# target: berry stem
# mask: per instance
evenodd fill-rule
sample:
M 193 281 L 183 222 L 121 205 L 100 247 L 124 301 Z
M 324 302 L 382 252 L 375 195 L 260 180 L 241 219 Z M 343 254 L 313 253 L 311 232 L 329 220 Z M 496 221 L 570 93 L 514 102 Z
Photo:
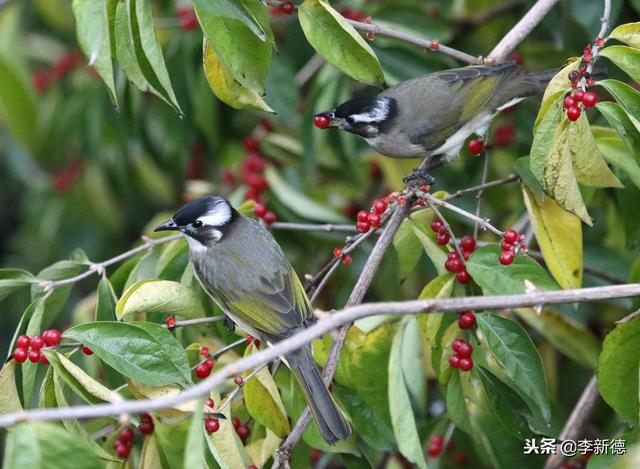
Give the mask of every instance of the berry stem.
M 256 368 L 244 378 L 242 385 L 236 385 L 234 389 L 222 399 L 222 402 L 216 410 L 217 413 L 223 413 L 226 408 L 235 400 L 239 397 L 239 395 L 242 391 L 242 389 L 246 383 L 252 379 L 263 369 L 268 366 L 269 363 L 267 362 Z M 279 359 L 275 359 L 274 363 L 281 361 Z
M 437 217 L 442 223 L 450 238 L 450 242 L 454 249 L 458 254 L 460 261 L 463 265 L 466 265 L 465 259 L 463 254 L 460 248 L 454 233 L 451 227 L 447 221 L 438 209 L 431 202 L 427 200 L 427 204 Z
M 603 46 L 604 45 L 599 45 L 598 38 L 604 39 L 609 27 L 609 23 L 612 7 L 611 0 L 604 0 L 604 8 L 602 17 L 600 18 L 601 22 L 601 27 L 596 39 L 591 46 L 591 59 L 587 66 L 586 75 L 581 78 L 580 83 L 581 90 L 585 90 L 587 86 L 587 81 L 586 76 L 590 76 L 591 76 L 596 61 Z

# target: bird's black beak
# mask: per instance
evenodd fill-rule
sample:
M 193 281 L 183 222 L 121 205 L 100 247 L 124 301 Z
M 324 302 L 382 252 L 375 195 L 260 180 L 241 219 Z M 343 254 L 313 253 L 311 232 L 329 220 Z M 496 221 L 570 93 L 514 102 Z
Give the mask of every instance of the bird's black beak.
M 167 231 L 180 231 L 180 226 L 176 224 L 173 220 L 170 220 L 158 226 L 154 229 L 154 232 Z

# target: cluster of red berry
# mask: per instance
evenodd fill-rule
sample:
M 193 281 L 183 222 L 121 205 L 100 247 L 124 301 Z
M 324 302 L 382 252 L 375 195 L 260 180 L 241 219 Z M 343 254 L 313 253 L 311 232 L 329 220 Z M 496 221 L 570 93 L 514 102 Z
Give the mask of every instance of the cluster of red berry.
M 334 257 L 339 258 L 341 258 L 341 261 L 342 265 L 347 265 L 351 263 L 352 259 L 350 255 L 345 255 L 342 249 L 340 248 L 334 248 L 333 253 Z
M 473 349 L 472 345 L 460 337 L 452 342 L 452 348 L 456 353 L 451 355 L 449 358 L 449 363 L 451 367 L 459 368 L 461 371 L 466 372 L 471 370 L 474 364 L 472 358 Z
M 180 20 L 180 26 L 182 30 L 188 31 L 193 30 L 197 28 L 199 24 L 195 13 L 193 9 L 186 5 L 179 5 L 176 9 L 176 15 Z
M 510 265 L 513 261 L 518 250 L 524 250 L 526 247 L 524 243 L 524 235 L 520 235 L 515 229 L 508 229 L 503 236 L 503 240 L 500 245 L 503 252 L 499 255 L 499 262 L 503 265 Z
M 436 458 L 442 453 L 444 440 L 442 436 L 438 434 L 436 434 L 431 437 L 428 444 L 427 453 L 430 458 Z
M 370 211 L 360 210 L 357 214 L 356 230 L 360 233 L 367 233 L 371 228 L 376 229 L 380 226 L 381 220 L 381 215 L 384 214 L 388 207 L 388 203 L 386 199 L 377 199 L 373 201 Z
M 25 362 L 28 358 L 30 362 L 35 363 L 39 362 L 48 366 L 49 363 L 45 355 L 41 353 L 41 348 L 48 346 L 55 346 L 59 344 L 61 340 L 61 332 L 56 329 L 50 329 L 43 332 L 42 335 L 30 337 L 26 335 L 19 336 L 16 341 L 16 348 L 13 353 L 13 358 L 19 363 Z
M 495 129 L 493 136 L 492 144 L 497 147 L 503 147 L 511 145 L 513 142 L 515 134 L 515 124 L 512 122 L 505 122 L 505 123 L 498 125 Z
M 50 67 L 33 72 L 32 77 L 32 83 L 35 89 L 41 93 L 45 92 L 52 84 L 61 79 L 75 68 L 82 62 L 83 56 L 79 51 L 73 51 L 65 54 L 55 61 L 53 65 Z
M 274 15 L 280 15 L 284 14 L 287 15 L 291 15 L 295 10 L 295 6 L 292 1 L 288 0 L 284 0 L 279 6 L 273 6 L 270 11 Z
M 130 427 L 125 427 L 120 433 L 118 438 L 113 442 L 113 446 L 115 450 L 117 456 L 124 459 L 128 458 L 131 452 L 133 445 L 133 441 L 135 436 L 133 431 Z
M 563 102 L 563 106 L 566 111 L 568 120 L 575 121 L 580 117 L 582 112 L 581 103 L 586 108 L 592 107 L 596 105 L 598 101 L 598 97 L 596 93 L 592 91 L 586 92 L 580 89 L 565 97 Z
M 444 265 L 446 270 L 453 273 L 456 273 L 456 278 L 460 283 L 465 284 L 471 280 L 471 277 L 467 270 L 465 265 L 457 251 L 450 251 Z M 474 237 L 468 234 L 467 236 L 463 237 L 460 244 L 462 254 L 465 260 L 468 260 L 476 247 L 476 241 Z M 443 224 L 440 220 L 434 220 L 431 225 L 432 229 L 436 234 L 436 241 L 441 245 L 446 238 L 446 244 L 449 240 L 449 236 Z M 446 236 L 441 235 L 443 230 Z
M 209 357 L 209 350 L 206 346 L 200 349 L 200 356 L 206 357 L 195 367 L 194 371 L 196 375 L 199 379 L 203 379 L 209 376 L 215 364 L 215 360 Z
M 251 435 L 251 429 L 246 425 L 242 424 L 240 420 L 236 417 L 232 417 L 232 424 L 238 436 L 239 436 L 243 443 L 246 443 L 247 438 Z

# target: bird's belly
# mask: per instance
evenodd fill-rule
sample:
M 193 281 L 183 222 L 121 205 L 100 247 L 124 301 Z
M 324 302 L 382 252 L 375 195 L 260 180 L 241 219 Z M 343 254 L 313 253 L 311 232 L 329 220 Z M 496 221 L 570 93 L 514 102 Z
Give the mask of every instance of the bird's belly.
M 422 146 L 410 143 L 406 135 L 401 134 L 399 138 L 379 138 L 381 137 L 365 138 L 365 139 L 370 146 L 383 155 L 391 158 L 410 159 L 420 158 L 426 156 L 426 152 Z

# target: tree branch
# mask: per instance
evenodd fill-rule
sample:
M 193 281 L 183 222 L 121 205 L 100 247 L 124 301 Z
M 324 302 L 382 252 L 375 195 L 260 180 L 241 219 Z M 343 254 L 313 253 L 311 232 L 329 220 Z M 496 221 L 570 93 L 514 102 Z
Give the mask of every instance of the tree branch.
M 490 53 L 486 61 L 497 62 L 503 61 L 508 55 L 522 40 L 526 38 L 533 29 L 539 24 L 549 11 L 559 0 L 538 0 L 533 6 L 512 29 L 502 39 L 494 48 Z
M 420 313 L 449 312 L 468 310 L 493 310 L 507 308 L 530 307 L 541 305 L 599 301 L 640 296 L 640 283 L 555 291 L 542 291 L 513 295 L 480 296 L 362 304 L 345 308 L 330 315 L 326 315 L 313 325 L 272 346 L 227 365 L 204 380 L 176 395 L 157 399 L 125 400 L 113 403 L 59 408 L 41 408 L 0 415 L 0 428 L 27 421 L 45 421 L 82 418 L 93 418 L 131 413 L 148 412 L 172 407 L 199 398 L 224 383 L 229 378 L 273 360 L 278 357 L 301 347 L 318 337 L 340 326 L 365 317 L 380 315 L 393 315 L 400 316 Z
M 507 184 L 513 182 L 519 181 L 520 177 L 517 173 L 512 173 L 502 178 L 467 188 L 458 190 L 452 194 L 445 197 L 441 200 L 447 201 L 472 193 L 482 191 L 486 189 Z

